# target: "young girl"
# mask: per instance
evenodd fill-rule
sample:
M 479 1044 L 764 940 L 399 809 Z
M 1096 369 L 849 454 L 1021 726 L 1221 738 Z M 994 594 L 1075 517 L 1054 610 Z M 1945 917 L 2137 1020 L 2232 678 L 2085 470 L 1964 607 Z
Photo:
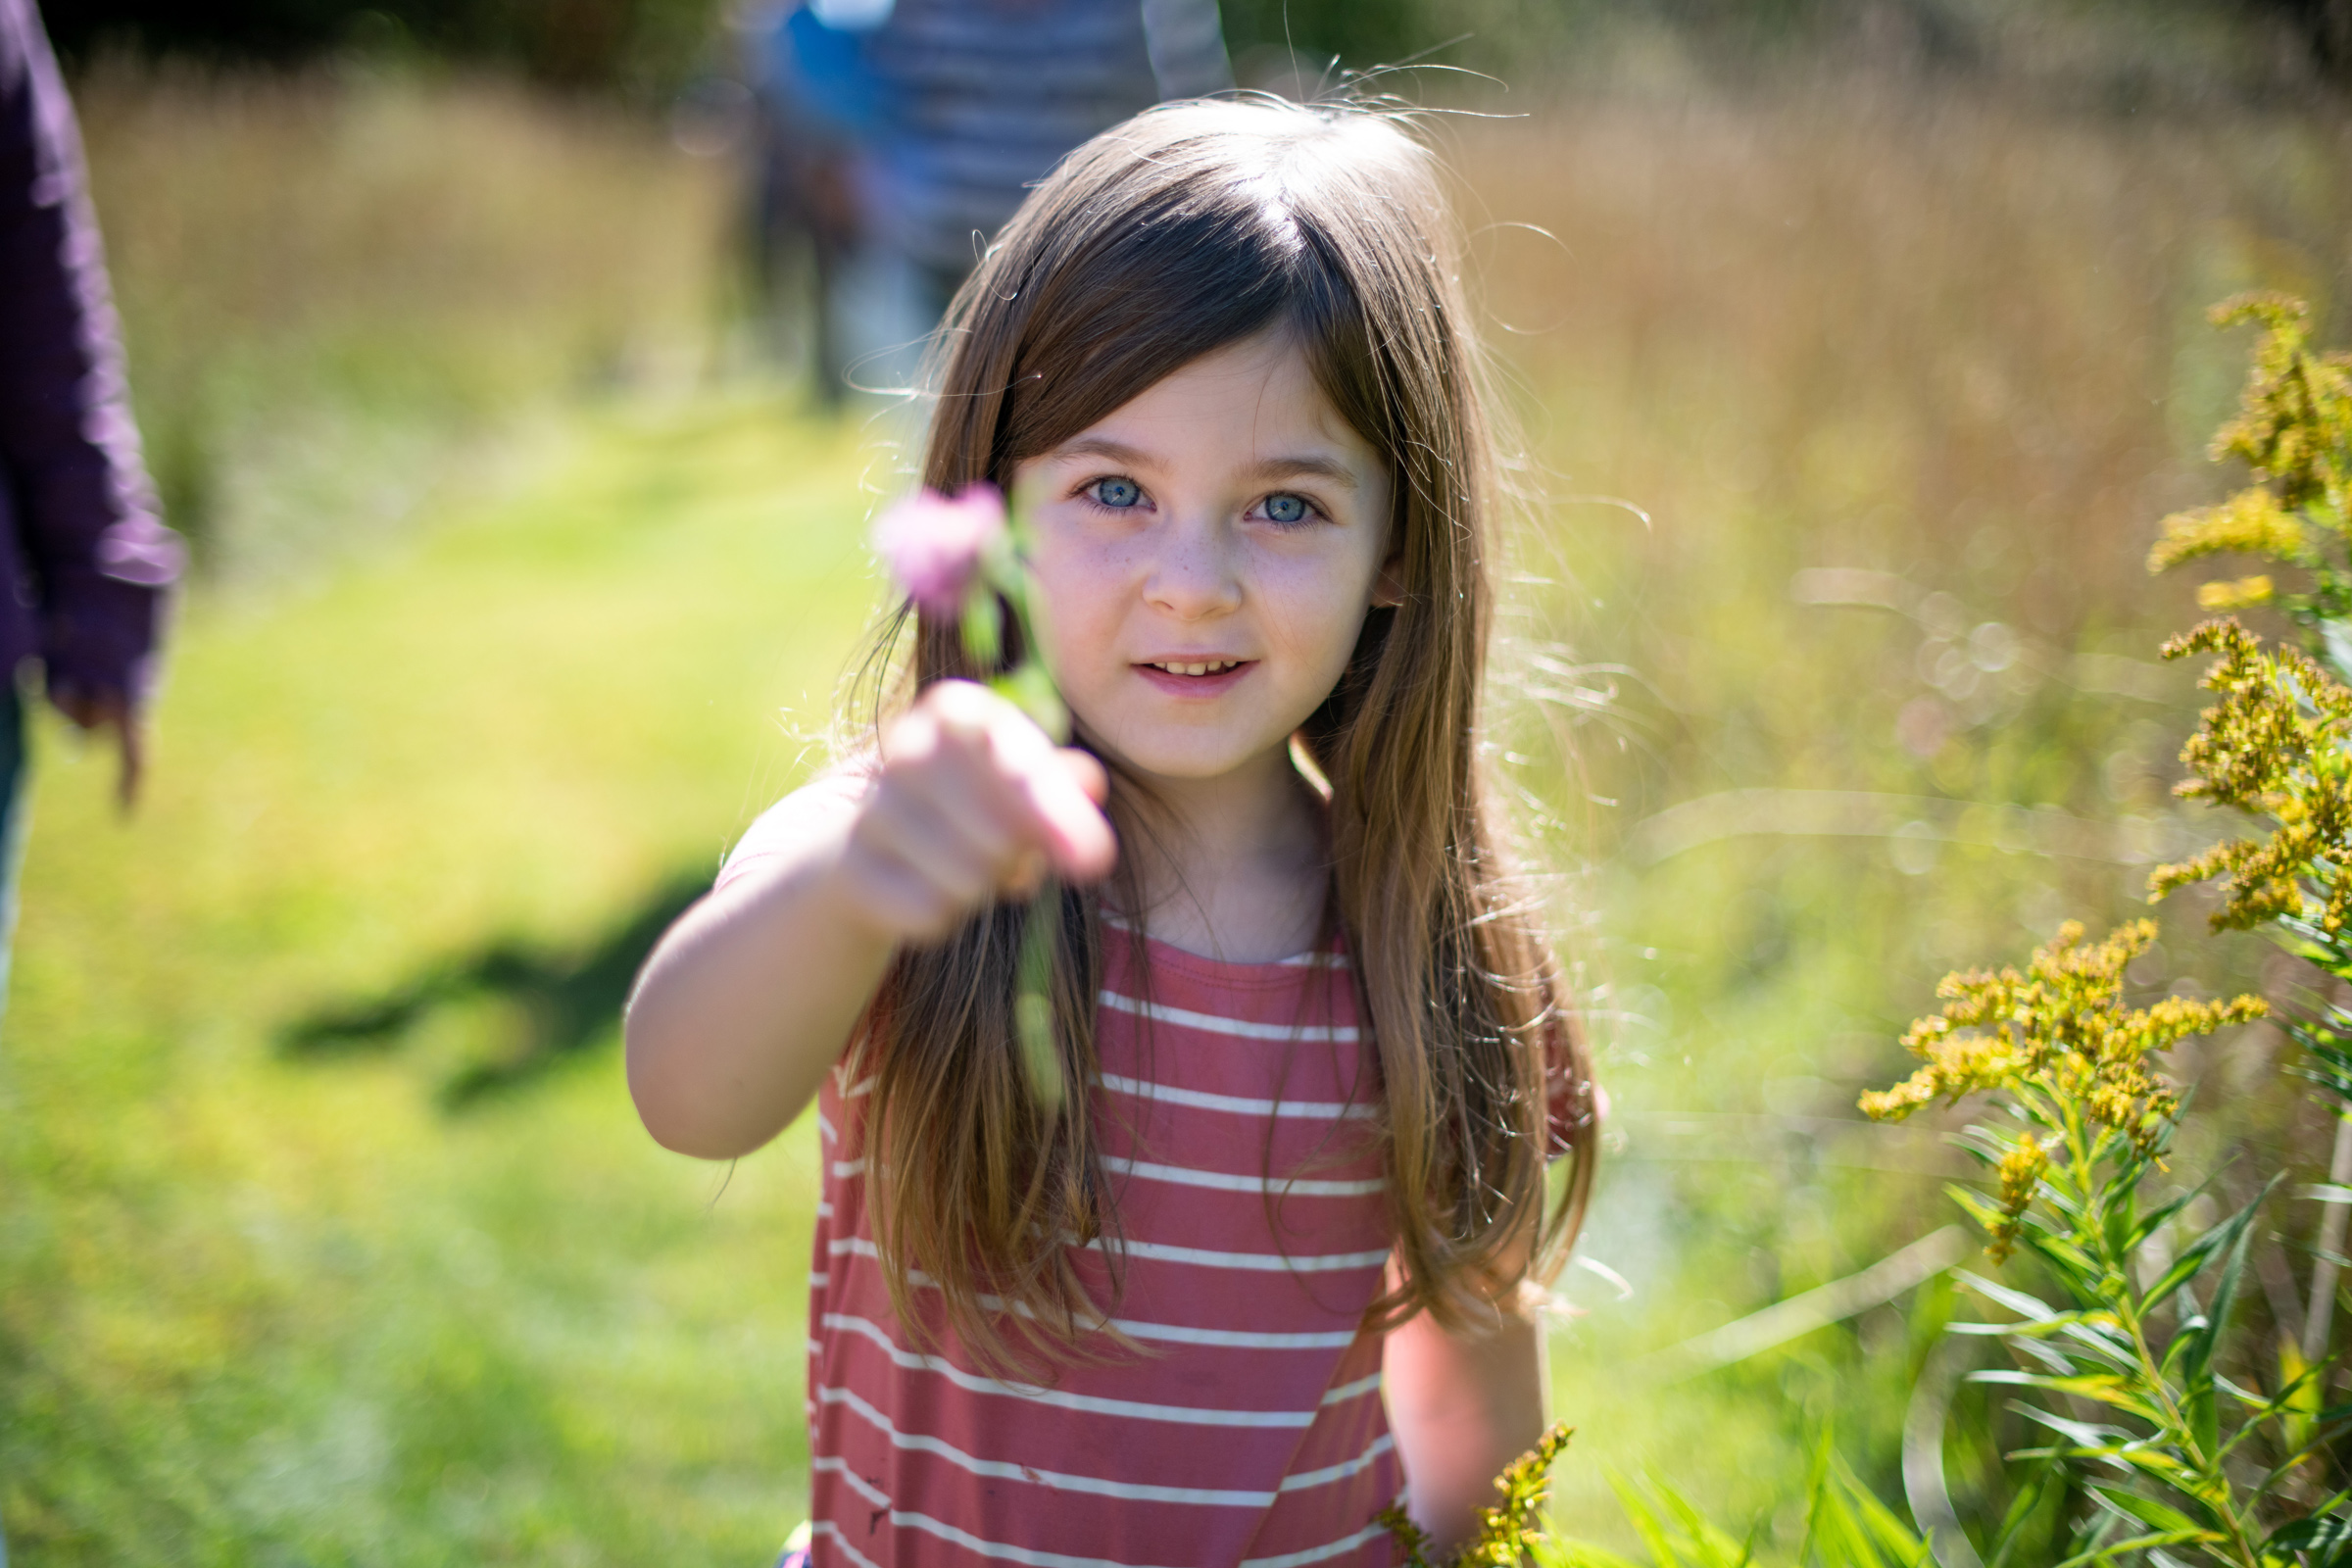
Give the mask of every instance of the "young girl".
M 946 494 L 989 481 L 1027 509 L 1041 656 L 1074 717 L 1066 751 L 980 684 L 955 625 L 914 610 L 906 697 L 871 748 L 770 808 L 648 962 L 627 1018 L 629 1083 L 647 1128 L 668 1149 L 722 1159 L 759 1148 L 815 1100 L 825 1162 L 811 1277 L 809 1410 L 815 1564 L 1271 1565 L 1391 1563 L 1379 1512 L 1399 1498 L 1445 1547 L 1468 1535 L 1496 1471 L 1541 1435 L 1545 1376 L 1531 1301 L 1572 1239 L 1593 1172 L 1592 1084 L 1531 897 L 1512 880 L 1482 759 L 1479 711 L 1489 622 L 1490 441 L 1433 161 L 1393 120 L 1355 110 L 1215 101 L 1154 109 L 1078 149 L 1032 196 L 956 301 L 923 482 Z M 1044 1095 L 1025 1071 L 1014 1019 L 1023 917 L 1049 876 L 1059 889 L 1052 1002 L 1066 1095 Z M 1546 1156 L 1572 1159 L 1547 1214 Z

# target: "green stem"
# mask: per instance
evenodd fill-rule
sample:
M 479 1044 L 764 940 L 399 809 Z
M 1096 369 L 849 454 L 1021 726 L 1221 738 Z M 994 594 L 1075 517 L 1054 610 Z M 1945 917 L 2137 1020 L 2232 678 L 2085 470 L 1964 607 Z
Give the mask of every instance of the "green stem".
M 2070 1098 L 2061 1097 L 2074 1182 L 2086 1219 L 2076 1226 L 2076 1241 L 2103 1262 L 2104 1279 L 2113 1281 L 2106 1304 L 2131 1337 L 2140 1395 L 2159 1406 L 2164 1422 L 2163 1438 L 2188 1460 L 2203 1492 L 2197 1496 L 2224 1522 L 2230 1558 L 2243 1568 L 2261 1568 L 2249 1530 L 2234 1504 L 2232 1488 L 2218 1456 L 2203 1452 L 2147 1340 L 2143 1316 L 2129 1271 L 2132 1259 L 2115 1255 L 2103 1224 L 2096 1223 L 2101 1177 L 2078 1108 Z

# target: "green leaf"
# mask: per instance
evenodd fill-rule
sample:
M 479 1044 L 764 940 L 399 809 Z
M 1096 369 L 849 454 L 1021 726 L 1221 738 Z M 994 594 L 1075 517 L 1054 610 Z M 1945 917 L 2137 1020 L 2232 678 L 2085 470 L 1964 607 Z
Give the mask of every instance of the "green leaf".
M 2060 1563 L 2057 1568 L 2077 1568 L 2092 1562 L 2110 1562 L 2128 1552 L 2149 1549 L 2195 1541 L 2206 1542 L 2222 1539 L 2211 1532 L 2152 1533 L 2115 1542 L 2104 1542 Z
M 2185 1491 L 2196 1484 L 2197 1474 L 2165 1441 L 2150 1439 L 2125 1446 L 2113 1451 L 2114 1462 L 2132 1467 L 2155 1481 L 2177 1491 Z
M 1752 1553 L 1747 1544 L 1738 1541 L 1704 1518 L 1679 1492 L 1653 1475 L 1649 1480 L 1650 1488 L 1681 1526 L 1701 1568 L 1745 1568 L 1752 1562 Z
M 1606 1478 L 1629 1521 L 1650 1553 L 1655 1568 L 1681 1568 L 1681 1559 L 1674 1550 L 1666 1530 L 1643 1496 L 1623 1477 L 1611 1470 Z
M 2229 1232 L 2228 1253 L 2203 1325 L 2197 1329 L 2181 1365 L 2181 1380 L 2187 1385 L 2191 1400 L 2203 1404 L 2192 1423 L 2202 1453 L 2212 1456 L 2218 1449 L 2217 1416 L 2208 1380 L 2213 1356 L 2230 1318 L 2251 1238 L 2250 1219 L 2284 1176 L 2277 1173 L 2251 1202 L 2214 1230 Z
M 1536 1548 L 1535 1556 L 1541 1568 L 1645 1568 L 1642 1564 L 1593 1544 L 1580 1541 L 1546 1543 Z
M 1058 743 L 1066 742 L 1069 735 L 1069 716 L 1053 680 L 1042 664 L 1028 659 L 1012 671 L 989 679 L 990 688 L 1012 703 Z
M 1969 1373 L 1966 1381 L 2023 1387 L 2091 1399 L 2136 1416 L 2155 1425 L 2163 1425 L 2163 1413 L 2140 1392 L 2113 1374 L 2099 1373 L 2064 1377 L 1998 1369 Z
M 2215 1389 L 2209 1375 L 2186 1379 L 2186 1386 L 2178 1400 L 2195 1455 L 2204 1459 L 2219 1459 L 2219 1414 Z
M 968 591 L 959 615 L 959 631 L 964 652 L 979 671 L 991 671 L 1000 661 L 1003 651 L 1003 605 L 997 594 L 982 580 L 975 579 Z
M 2182 1538 L 2213 1533 L 2210 1525 L 2198 1523 L 2177 1509 L 2161 1501 L 2125 1489 L 2092 1483 L 2087 1488 L 2101 1502 L 2151 1530 L 2178 1535 Z
M 2129 1238 L 2123 1255 L 2134 1254 L 2142 1244 L 2208 1190 L 2217 1178 L 2219 1173 L 2145 1214 Z
M 2266 1557 L 2278 1552 L 2291 1551 L 2310 1554 L 2315 1568 L 2331 1568 L 2352 1559 L 2352 1519 L 2342 1515 L 2314 1515 L 2285 1524 L 2269 1536 L 2262 1544 L 2261 1550 Z
M 2165 1272 L 2142 1296 L 2139 1309 L 2144 1313 L 2153 1310 L 2171 1298 L 2198 1274 L 2217 1251 L 2237 1247 L 2244 1236 L 2255 1212 L 2270 1190 L 2267 1186 L 2263 1194 L 2246 1206 L 2202 1234 L 2181 1250 Z
M 2098 1286 L 2105 1271 L 2097 1260 L 2069 1240 L 2029 1228 L 2022 1238 L 2031 1250 L 2049 1263 L 2081 1300 L 2086 1303 L 2094 1303 L 2100 1300 Z
M 2352 1187 L 2322 1183 L 2301 1185 L 2292 1190 L 2290 1197 L 2297 1200 L 2313 1200 L 2332 1204 L 2352 1203 Z
M 1954 1277 L 1960 1283 L 2023 1317 L 2037 1323 L 2055 1323 L 2063 1318 L 2060 1311 L 2027 1293 L 2010 1289 L 1964 1270 L 1954 1270 Z
M 2060 1416 L 2033 1405 L 2020 1401 L 2010 1404 L 2010 1408 L 2088 1448 L 2094 1449 L 2103 1448 L 2110 1445 L 2130 1442 L 2132 1436 L 2122 1428 L 2082 1422 Z

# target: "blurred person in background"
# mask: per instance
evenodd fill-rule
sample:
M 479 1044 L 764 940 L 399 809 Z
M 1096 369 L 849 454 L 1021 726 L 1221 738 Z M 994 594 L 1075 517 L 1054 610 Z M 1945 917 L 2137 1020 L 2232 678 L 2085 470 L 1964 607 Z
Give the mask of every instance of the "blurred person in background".
M 18 678 L 30 660 L 40 660 L 51 702 L 80 728 L 110 735 L 121 753 L 120 796 L 126 810 L 135 798 L 141 772 L 141 708 L 152 684 L 164 597 L 181 567 L 180 542 L 160 521 L 129 409 L 113 307 L 95 221 L 87 199 L 77 128 L 53 53 L 30 0 L 0 0 L 0 1002 L 4 1002 L 23 824 L 25 712 Z
M 748 70 L 760 109 L 755 257 L 764 287 L 776 287 L 783 269 L 805 264 L 810 285 L 809 341 L 813 371 L 828 401 L 851 387 L 893 391 L 914 383 L 924 343 L 954 292 L 1029 189 L 1070 149 L 1152 103 L 1217 91 L 1233 84 L 1215 0 L 782 0 L 750 13 L 743 25 Z
M 31 0 L 0 0 L 0 984 L 3 999 L 22 821 L 26 721 L 20 674 L 37 658 L 50 702 L 77 727 L 109 738 L 120 755 L 119 794 L 125 810 L 135 802 L 142 771 L 142 710 L 153 686 L 167 596 L 182 567 L 181 541 L 161 522 L 130 410 L 116 318 L 95 218 L 89 203 L 77 125 L 56 60 Z

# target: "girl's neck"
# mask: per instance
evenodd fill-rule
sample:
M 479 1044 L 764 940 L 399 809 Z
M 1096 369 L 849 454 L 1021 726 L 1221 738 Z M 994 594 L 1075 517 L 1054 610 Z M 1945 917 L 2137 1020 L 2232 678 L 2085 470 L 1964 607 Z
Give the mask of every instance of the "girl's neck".
M 1286 748 L 1213 779 L 1151 777 L 1143 781 L 1152 800 L 1148 832 L 1131 835 L 1128 845 L 1144 906 L 1142 922 L 1152 936 L 1181 950 L 1231 962 L 1265 962 L 1312 949 L 1320 932 L 1328 865 L 1322 804 L 1292 762 Z

